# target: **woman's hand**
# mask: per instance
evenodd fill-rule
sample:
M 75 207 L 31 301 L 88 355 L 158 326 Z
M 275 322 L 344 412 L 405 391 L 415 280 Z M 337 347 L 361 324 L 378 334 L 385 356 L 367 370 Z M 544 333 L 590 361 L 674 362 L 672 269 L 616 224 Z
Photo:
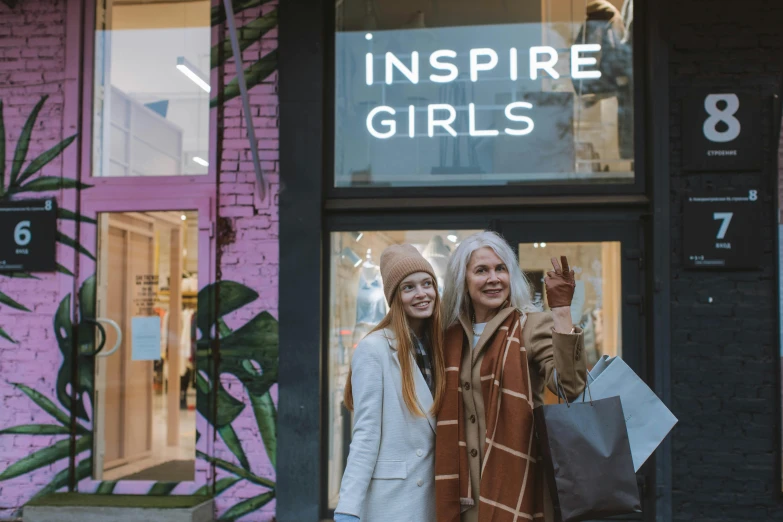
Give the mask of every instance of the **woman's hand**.
M 574 271 L 570 270 L 566 256 L 561 256 L 562 268 L 555 257 L 551 259 L 554 271 L 548 272 L 545 280 L 547 296 L 547 300 L 552 311 L 555 332 L 568 334 L 573 331 L 573 325 L 571 317 L 570 305 L 573 298 L 575 286 Z
M 575 286 L 574 271 L 570 270 L 566 256 L 561 256 L 562 266 L 558 263 L 557 259 L 553 257 L 551 262 L 555 271 L 548 271 L 545 280 L 547 300 L 550 308 L 554 309 L 562 307 L 570 307 L 574 294 Z

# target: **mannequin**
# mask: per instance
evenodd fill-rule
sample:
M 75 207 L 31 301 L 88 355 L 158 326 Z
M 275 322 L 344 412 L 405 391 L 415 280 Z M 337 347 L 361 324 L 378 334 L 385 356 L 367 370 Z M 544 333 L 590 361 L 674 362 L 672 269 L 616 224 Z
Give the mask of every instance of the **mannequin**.
M 430 241 L 422 253 L 424 258 L 429 261 L 432 266 L 436 276 L 439 290 L 442 294 L 444 287 L 444 277 L 446 273 L 448 260 L 451 252 L 448 246 L 444 243 L 443 238 L 439 235 L 435 235 Z
M 386 314 L 387 310 L 379 268 L 372 260 L 372 250 L 368 249 L 360 271 L 359 284 L 356 300 L 356 323 L 351 346 L 356 346 L 361 339 L 376 325 L 381 321 Z

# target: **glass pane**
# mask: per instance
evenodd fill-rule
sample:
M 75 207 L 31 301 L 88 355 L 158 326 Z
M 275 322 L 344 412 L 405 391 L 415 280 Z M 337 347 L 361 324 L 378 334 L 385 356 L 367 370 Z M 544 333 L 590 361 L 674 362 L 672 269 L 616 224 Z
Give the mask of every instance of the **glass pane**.
M 104 213 L 99 215 L 98 291 L 99 317 L 107 332 L 107 343 L 96 359 L 95 374 L 95 419 L 94 478 L 98 480 L 146 480 L 175 482 L 195 480 L 196 394 L 193 384 L 194 376 L 195 323 L 198 253 L 198 217 L 196 212 L 153 212 L 149 213 Z
M 430 261 L 436 274 L 441 292 L 448 258 L 460 240 L 479 230 L 452 231 L 423 230 L 414 231 L 335 232 L 331 234 L 330 314 L 329 335 L 329 417 L 328 421 L 329 441 L 328 453 L 329 457 L 328 496 L 330 509 L 334 509 L 337 504 L 341 480 L 347 459 L 352 427 L 352 415 L 343 405 L 343 394 L 352 354 L 359 341 L 372 330 L 386 314 L 387 308 L 378 266 L 381 254 L 388 245 L 408 243 L 413 244 Z
M 210 50 L 210 1 L 198 0 L 170 3 L 98 3 L 96 35 L 93 136 L 93 176 L 158 176 L 206 174 L 209 156 Z M 117 161 L 126 166 L 123 170 L 111 165 Z
M 622 356 L 621 247 L 619 242 L 547 243 L 519 243 L 519 257 L 520 267 L 527 276 L 531 286 L 535 302 L 548 310 L 544 288 L 544 279 L 546 272 L 552 269 L 550 258 L 566 255 L 575 273 L 576 287 L 571 309 L 573 323 L 584 330 L 584 340 L 588 369 L 592 368 L 602 355 Z M 557 403 L 557 397 L 546 389 L 546 402 Z
M 337 2 L 335 57 L 335 187 L 497 185 L 536 183 L 584 183 L 633 182 L 634 173 L 632 0 L 509 2 L 500 0 L 423 3 L 412 0 L 341 0 Z

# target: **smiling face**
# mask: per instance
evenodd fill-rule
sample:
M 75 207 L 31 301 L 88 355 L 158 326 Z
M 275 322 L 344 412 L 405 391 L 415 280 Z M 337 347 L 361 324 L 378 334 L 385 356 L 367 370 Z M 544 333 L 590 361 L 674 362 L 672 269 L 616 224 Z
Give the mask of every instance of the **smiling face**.
M 410 325 L 414 330 L 418 330 L 421 325 L 433 315 L 437 291 L 432 276 L 425 272 L 417 272 L 406 277 L 399 285 L 398 290 L 404 311 Z
M 510 289 L 510 278 L 508 268 L 496 253 L 489 247 L 484 247 L 472 252 L 466 271 L 466 283 L 475 315 L 475 322 L 480 323 L 489 321 L 509 297 Z

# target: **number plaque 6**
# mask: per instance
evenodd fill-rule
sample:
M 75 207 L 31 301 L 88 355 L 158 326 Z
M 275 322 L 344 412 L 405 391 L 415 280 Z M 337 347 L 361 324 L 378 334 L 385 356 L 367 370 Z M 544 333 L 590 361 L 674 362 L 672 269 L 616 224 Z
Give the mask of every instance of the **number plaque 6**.
M 27 246 L 30 242 L 32 238 L 32 234 L 30 230 L 31 221 L 25 220 L 19 222 L 16 226 L 14 230 L 14 239 L 15 243 L 19 246 Z

